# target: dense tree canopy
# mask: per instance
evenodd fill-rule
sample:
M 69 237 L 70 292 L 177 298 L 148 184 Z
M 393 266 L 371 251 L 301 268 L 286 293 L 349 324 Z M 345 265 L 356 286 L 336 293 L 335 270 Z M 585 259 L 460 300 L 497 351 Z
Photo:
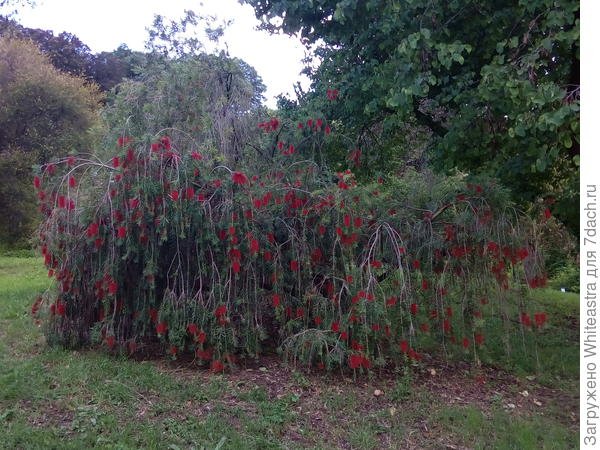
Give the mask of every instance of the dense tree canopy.
M 110 98 L 104 114 L 108 128 L 121 135 L 134 134 L 151 138 L 153 134 L 166 130 L 176 142 L 181 138 L 193 137 L 204 152 L 210 149 L 230 160 L 239 159 L 246 144 L 257 132 L 258 112 L 263 110 L 261 103 L 264 86 L 254 69 L 241 60 L 220 55 L 201 55 L 171 59 L 154 56 L 153 62 L 142 72 L 137 80 L 128 80 L 119 85 L 118 92 Z M 117 139 L 112 134 L 109 139 Z
M 299 34 L 307 45 L 315 45 L 319 68 L 307 70 L 313 81 L 312 92 L 300 99 L 303 106 L 326 113 L 333 119 L 342 119 L 349 134 L 358 136 L 357 145 L 361 147 L 364 165 L 373 170 L 385 170 L 400 155 L 424 142 L 434 165 L 445 171 L 461 170 L 495 176 L 512 189 L 521 203 L 554 196 L 558 202 L 553 208 L 576 229 L 577 213 L 571 206 L 577 194 L 579 139 L 579 3 L 574 1 L 499 1 L 475 2 L 455 1 L 322 0 L 311 2 L 283 0 L 247 0 L 268 30 Z M 333 104 L 325 97 L 328 89 L 338 90 L 340 101 Z
M 60 72 L 50 64 L 49 60 L 30 42 L 0 38 L 0 177 L 2 184 L 0 195 L 0 208 L 3 212 L 0 222 L 0 235 L 12 241 L 27 237 L 34 223 L 32 212 L 34 204 L 30 194 L 30 175 L 31 165 L 46 162 L 53 156 L 87 148 L 92 140 L 88 131 L 97 119 L 100 96 L 96 87 L 86 83 L 84 79 Z
M 47 56 L 54 67 L 63 72 L 84 77 L 94 82 L 104 91 L 108 91 L 126 78 L 134 78 L 142 67 L 146 65 L 146 55 L 141 52 L 133 51 L 125 45 L 121 45 L 115 50 L 110 52 L 92 53 L 91 49 L 76 36 L 70 33 L 65 32 L 55 35 L 52 31 L 25 27 L 19 24 L 10 18 L 0 16 L 0 36 L 33 41 L 43 54 Z

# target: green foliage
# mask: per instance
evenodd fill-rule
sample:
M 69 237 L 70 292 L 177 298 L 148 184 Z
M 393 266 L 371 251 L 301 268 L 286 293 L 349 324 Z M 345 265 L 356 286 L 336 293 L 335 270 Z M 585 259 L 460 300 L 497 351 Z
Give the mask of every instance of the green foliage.
M 235 363 L 236 354 L 256 355 L 273 346 L 280 346 L 287 358 L 325 370 L 348 366 L 356 370 L 421 359 L 420 351 L 432 343 L 474 356 L 484 344 L 485 319 L 503 317 L 505 306 L 499 300 L 512 284 L 528 281 L 533 287 L 545 284 L 531 223 L 512 208 L 506 192 L 492 182 L 470 185 L 460 176 L 448 178 L 408 171 L 402 179 L 381 179 L 377 183 L 358 185 L 351 171 L 333 175 L 319 168 L 299 151 L 285 149 L 264 165 L 254 161 L 247 175 L 199 153 L 195 141 L 175 141 L 164 135 L 151 142 L 121 135 L 109 161 L 69 157 L 44 166 L 35 180 L 46 220 L 39 231 L 45 263 L 57 282 L 56 290 L 45 295 L 47 339 L 72 347 L 98 340 L 110 350 L 132 353 L 140 346 L 160 345 L 171 356 L 194 351 L 199 362 L 209 362 L 215 372 Z M 279 120 L 273 119 L 260 125 L 267 135 L 281 135 Z M 544 328 L 545 319 L 535 318 L 534 333 Z M 308 135 L 299 149 L 313 148 Z M 316 146 L 323 136 L 315 133 Z
M 241 60 L 218 55 L 202 54 L 171 59 L 155 56 L 135 80 L 127 80 L 120 84 L 118 91 L 110 97 L 104 115 L 107 126 L 112 132 L 107 138 L 112 142 L 122 135 L 135 135 L 150 139 L 150 135 L 168 129 L 176 146 L 181 141 L 195 140 L 199 152 L 221 156 L 230 161 L 239 160 L 246 151 L 246 143 L 255 140 L 258 130 L 256 126 L 258 112 L 263 110 L 261 104 L 264 86 L 254 69 Z
M 45 162 L 55 155 L 76 148 L 86 148 L 92 142 L 92 136 L 87 130 L 97 121 L 97 110 L 100 97 L 96 88 L 79 78 L 58 72 L 31 42 L 0 38 L 0 175 L 2 182 L 0 190 L 0 205 L 4 213 L 0 219 L 0 239 L 4 245 L 22 245 L 30 238 L 31 232 L 36 227 L 34 195 L 28 181 L 31 165 Z
M 339 124 L 341 134 L 358 137 L 345 149 L 362 148 L 362 168 L 369 173 L 396 170 L 406 164 L 419 164 L 420 154 L 414 155 L 415 148 L 426 147 L 437 169 L 448 172 L 457 169 L 496 176 L 505 186 L 510 186 L 519 202 L 525 204 L 540 197 L 555 197 L 555 212 L 574 232 L 577 228 L 577 189 L 579 154 L 579 3 L 573 0 L 557 1 L 542 0 L 513 2 L 414 1 L 402 2 L 383 0 L 326 0 L 315 2 L 288 0 L 247 0 L 266 29 L 300 34 L 305 43 L 316 47 L 315 54 L 320 61 L 318 69 L 306 69 L 313 82 L 311 90 L 300 97 L 298 114 L 319 114 Z M 337 100 L 328 99 L 325 94 L 331 88 L 340 92 Z M 343 161 L 346 156 L 331 151 L 331 162 Z
M 580 268 L 574 264 L 568 263 L 557 270 L 548 284 L 555 289 L 566 289 L 567 292 L 580 293 Z

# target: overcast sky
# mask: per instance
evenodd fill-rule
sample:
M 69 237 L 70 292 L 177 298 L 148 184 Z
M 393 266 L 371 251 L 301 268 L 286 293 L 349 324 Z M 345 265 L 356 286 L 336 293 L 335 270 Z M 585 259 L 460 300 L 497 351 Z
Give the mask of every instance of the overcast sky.
M 255 30 L 258 22 L 250 5 L 242 5 L 236 0 L 204 0 L 202 8 L 199 1 L 171 0 L 167 1 L 151 0 L 39 0 L 34 8 L 21 7 L 16 18 L 21 24 L 28 27 L 54 30 L 55 34 L 66 31 L 75 35 L 95 52 L 114 50 L 122 43 L 135 50 L 144 50 L 144 43 L 147 37 L 146 28 L 150 26 L 156 13 L 174 19 L 182 17 L 184 9 L 191 9 L 202 14 L 216 15 L 220 19 L 230 19 L 234 21 L 224 36 L 230 55 L 241 58 L 254 67 L 267 87 L 266 96 L 268 106 L 275 107 L 275 96 L 281 93 L 293 94 L 293 84 L 300 80 L 304 88 L 308 88 L 308 79 L 300 76 L 305 51 L 299 40 L 281 35 L 270 35 L 266 32 Z

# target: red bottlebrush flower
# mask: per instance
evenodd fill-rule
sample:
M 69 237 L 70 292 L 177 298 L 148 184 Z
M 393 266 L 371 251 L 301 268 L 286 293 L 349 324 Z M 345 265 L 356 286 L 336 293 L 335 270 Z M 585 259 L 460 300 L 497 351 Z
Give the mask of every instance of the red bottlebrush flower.
M 428 290 L 429 287 L 428 282 L 426 279 L 423 279 L 421 284 L 422 286 L 422 290 Z
M 265 251 L 263 255 L 264 260 L 267 261 L 271 261 L 273 257 L 271 252 L 269 251 Z
M 523 326 L 530 327 L 531 325 L 531 319 L 527 313 L 521 313 L 521 324 L 522 322 Z
M 97 223 L 91 223 L 88 227 L 86 231 L 86 234 L 88 238 L 96 237 L 99 231 L 99 224 Z
M 343 222 L 345 227 L 350 227 L 351 225 L 351 221 L 352 219 L 350 215 L 349 214 L 345 214 L 343 218 Z
M 498 253 L 500 249 L 500 247 L 497 243 L 493 242 L 489 242 L 487 245 L 487 250 L 491 253 Z
M 227 308 L 225 305 L 221 305 L 217 307 L 214 314 L 217 318 L 225 316 L 227 312 Z
M 150 318 L 152 323 L 156 323 L 158 319 L 158 311 L 154 308 L 150 308 L 149 311 L 149 316 Z
M 249 181 L 246 175 L 240 172 L 233 172 L 232 176 L 232 180 L 234 184 L 243 185 L 249 182 Z
M 213 182 L 213 186 L 216 188 L 220 188 L 222 184 L 222 181 L 219 179 L 215 179 Z
M 179 195 L 180 195 L 178 190 L 175 190 L 169 193 L 169 197 L 174 201 L 178 201 L 179 199 Z
M 235 274 L 237 274 L 239 273 L 241 269 L 241 265 L 239 260 L 238 259 L 234 259 L 232 263 L 232 269 Z
M 305 313 L 304 309 L 302 307 L 298 307 L 296 310 L 296 318 L 303 318 Z
M 67 164 L 70 168 L 71 167 L 75 164 L 75 160 L 76 161 L 74 156 L 68 156 L 67 160 Z
M 345 190 L 349 189 L 349 187 L 347 183 L 346 184 L 343 180 L 339 180 L 341 181 L 338 181 L 338 187 L 341 189 Z
M 139 204 L 140 204 L 140 200 L 137 198 L 131 198 L 129 201 L 129 205 L 130 209 L 134 209 L 138 208 Z
M 331 128 L 329 124 L 328 123 L 325 127 L 324 131 L 325 135 L 330 135 L 331 131 Z
M 544 218 L 547 220 L 551 218 L 552 214 L 549 208 L 546 208 L 544 211 Z
M 355 217 L 354 220 L 354 225 L 356 228 L 360 228 L 362 226 L 363 222 L 362 218 L 358 217 Z
M 443 322 L 443 329 L 444 333 L 450 333 L 451 331 L 451 324 L 449 319 L 444 319 Z
M 527 248 L 523 247 L 516 250 L 516 257 L 521 261 L 527 258 L 529 254 L 529 252 Z
M 199 332 L 195 333 L 195 339 L 197 343 L 202 344 L 206 342 L 207 335 L 206 334 L 204 331 L 197 331 Z
M 470 347 L 470 342 L 468 338 L 464 337 L 462 341 L 462 345 L 464 349 L 468 349 L 469 345 Z
M 346 331 L 342 331 L 340 334 L 340 339 L 344 341 L 347 341 L 349 337 L 348 332 Z
M 455 239 L 456 234 L 453 226 L 448 224 L 449 225 L 445 225 L 444 229 L 445 235 L 445 240 L 447 241 L 451 241 Z
M 110 335 L 105 338 L 105 342 L 107 346 L 111 349 L 115 346 L 116 342 L 116 340 L 114 336 L 112 335 Z
M 250 241 L 249 250 L 251 254 L 255 254 L 259 252 L 259 242 L 257 239 L 253 238 Z
M 401 340 L 399 346 L 400 344 L 400 351 L 405 354 L 408 353 L 409 349 L 409 345 L 408 341 L 404 340 Z
M 61 301 L 57 301 L 55 311 L 57 315 L 61 316 L 65 316 L 66 308 L 65 303 Z
M 347 283 L 351 284 L 352 282 L 353 284 L 353 276 L 351 275 L 347 275 L 346 278 Z
M 445 313 L 448 318 L 449 316 L 449 318 L 453 316 L 453 311 L 452 307 L 449 306 L 445 308 Z
M 279 294 L 274 294 L 272 298 L 272 303 L 274 308 L 276 308 L 280 306 L 281 299 Z
M 326 231 L 326 227 L 323 225 L 319 225 L 318 230 L 319 235 L 324 235 Z
M 75 188 L 76 186 L 76 179 L 72 176 L 70 176 L 68 182 L 68 183 L 71 188 Z
M 114 295 L 117 293 L 118 289 L 118 285 L 114 280 L 109 283 L 108 290 L 109 294 Z
M 413 269 L 418 270 L 419 270 L 421 265 L 419 260 L 414 260 L 412 264 Z
M 130 355 L 132 355 L 136 352 L 137 348 L 137 343 L 134 341 L 132 340 L 128 342 L 128 350 Z
M 166 334 L 168 330 L 168 326 L 166 322 L 161 322 L 156 325 L 156 331 L 157 335 L 161 336 Z
M 343 231 L 340 227 L 336 227 L 336 234 L 341 237 L 343 235 Z
M 126 227 L 122 226 L 121 225 L 118 229 L 117 233 L 117 237 L 121 239 L 125 238 L 126 236 Z
M 476 345 L 480 346 L 483 345 L 484 341 L 484 335 L 480 333 L 475 333 L 474 338 Z
M 418 305 L 415 303 L 411 303 L 410 307 L 410 311 L 412 315 L 416 315 L 418 311 Z
M 64 209 L 66 206 L 66 200 L 64 196 L 60 195 L 57 199 L 57 203 L 59 208 Z
M 194 160 L 202 160 L 203 156 L 198 152 L 196 151 L 192 151 L 191 154 L 191 158 Z
M 291 143 L 287 151 L 287 155 L 291 155 L 295 153 L 295 146 L 292 144 Z
M 323 321 L 321 317 L 320 316 L 316 316 L 314 319 L 314 322 L 316 326 L 320 326 L 321 325 Z
M 543 327 L 547 320 L 547 317 L 546 313 L 542 312 L 540 313 L 535 313 L 534 316 L 535 325 L 539 328 Z
M 351 369 L 356 369 L 361 367 L 363 363 L 363 356 L 358 354 L 353 354 L 351 355 L 350 355 L 348 364 Z
M 304 128 L 304 124 L 301 122 L 299 122 L 297 126 L 298 129 L 302 129 Z
M 315 248 L 311 253 L 311 258 L 312 262 L 316 264 L 322 260 L 322 255 L 323 257 L 322 250 L 319 248 Z
M 372 260 L 370 264 L 373 268 L 381 268 L 382 266 L 382 265 L 381 261 L 376 260 Z
M 323 124 L 323 119 L 320 118 L 316 120 L 315 127 L 317 129 L 321 129 Z
M 327 89 L 327 96 L 328 100 L 333 101 L 337 99 L 339 93 L 337 89 Z
M 35 189 L 39 190 L 41 187 L 41 181 L 39 177 L 37 176 L 35 176 L 33 180 L 33 182 Z
M 198 327 L 195 323 L 191 323 L 187 325 L 186 330 L 190 335 L 196 335 L 199 331 Z
M 379 324 L 372 324 L 371 329 L 375 332 L 379 332 L 381 328 Z
M 357 167 L 360 166 L 360 160 L 362 155 L 362 151 L 359 149 L 354 149 L 348 154 L 347 159 L 349 162 L 353 163 L 353 165 Z
M 396 305 L 397 301 L 397 298 L 395 297 L 391 297 L 386 300 L 386 305 L 388 306 L 392 306 Z
M 199 348 L 195 351 L 196 357 L 197 357 L 203 360 L 210 360 L 212 357 L 212 350 L 210 349 L 203 350 Z
M 169 352 L 172 356 L 176 356 L 178 352 L 178 350 L 176 346 L 172 345 L 169 350 Z
M 364 348 L 358 341 L 354 340 L 353 340 L 351 344 L 351 347 L 353 350 L 360 351 L 364 350 Z
M 339 322 L 332 322 L 331 327 L 331 331 L 337 333 L 339 332 L 340 328 L 340 326 Z
M 213 360 L 211 363 L 210 367 L 210 371 L 214 373 L 217 373 L 224 372 L 225 368 L 224 364 L 219 360 Z
M 112 164 L 113 168 L 118 168 L 120 164 L 120 160 L 119 157 L 116 156 L 112 158 Z
M 191 200 L 194 199 L 195 195 L 194 188 L 190 186 L 186 188 L 186 192 L 185 196 L 187 200 Z
M 297 260 L 293 260 L 291 261 L 290 262 L 290 269 L 295 272 L 298 271 L 299 271 L 300 266 L 298 261 Z
M 428 333 L 430 330 L 429 324 L 427 323 L 422 323 L 420 326 L 420 330 L 425 333 Z
M 168 136 L 164 136 L 160 138 L 160 145 L 163 149 L 167 150 L 171 150 L 171 144 L 170 137 Z

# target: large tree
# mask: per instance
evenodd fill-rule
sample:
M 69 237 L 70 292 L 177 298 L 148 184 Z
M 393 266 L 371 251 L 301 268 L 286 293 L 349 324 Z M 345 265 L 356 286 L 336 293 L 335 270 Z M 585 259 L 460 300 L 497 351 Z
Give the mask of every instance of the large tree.
M 544 197 L 555 197 L 558 201 L 554 208 L 575 230 L 578 212 L 572 206 L 577 195 L 579 150 L 579 3 L 573 0 L 469 1 L 414 0 L 408 1 L 374 0 L 317 0 L 309 2 L 290 0 L 244 0 L 254 7 L 265 28 L 290 34 L 299 33 L 305 44 L 314 46 L 320 63 L 318 69 L 307 69 L 313 80 L 312 92 L 304 97 L 304 103 L 326 112 L 346 125 L 346 130 L 355 134 L 372 169 L 384 169 L 395 156 L 416 145 L 415 136 L 425 140 L 435 166 L 444 171 L 460 170 L 496 176 L 513 190 L 517 199 L 525 203 Z M 326 89 L 338 89 L 340 102 L 327 106 Z
M 50 160 L 53 156 L 87 148 L 91 142 L 92 136 L 89 131 L 96 121 L 100 98 L 97 88 L 81 78 L 58 71 L 32 42 L 0 38 L 0 209 L 3 213 L 0 219 L 0 239 L 14 243 L 27 238 L 36 222 L 32 213 L 35 204 L 31 196 L 31 165 L 44 163 Z

